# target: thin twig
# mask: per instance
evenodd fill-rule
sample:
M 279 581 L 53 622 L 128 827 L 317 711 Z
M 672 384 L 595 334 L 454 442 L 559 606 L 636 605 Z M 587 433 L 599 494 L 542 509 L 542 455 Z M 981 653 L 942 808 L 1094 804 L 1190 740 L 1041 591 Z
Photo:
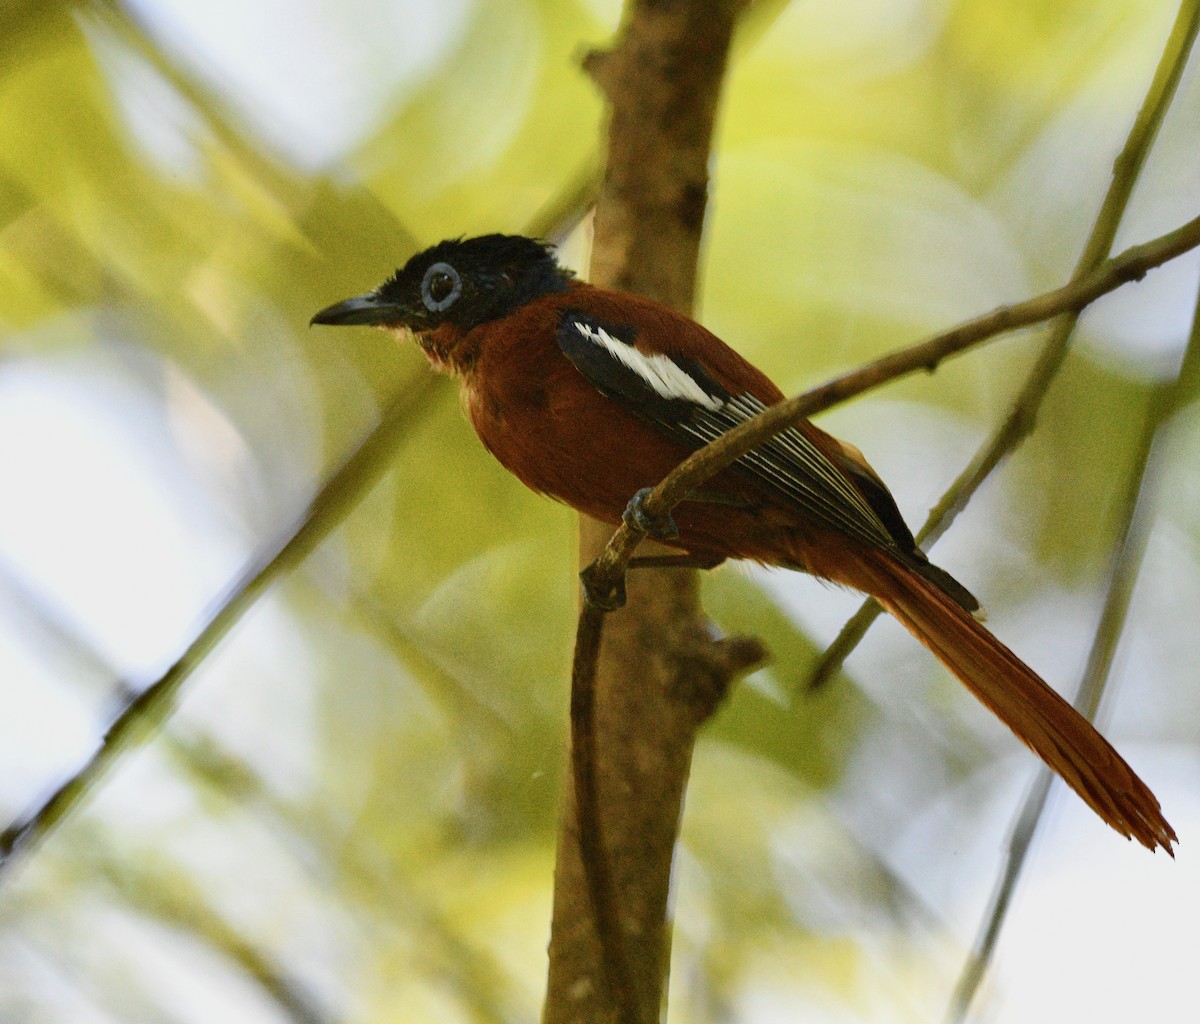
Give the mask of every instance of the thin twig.
M 115 717 L 92 756 L 24 817 L 0 834 L 0 878 L 14 862 L 15 853 L 28 850 L 78 805 L 91 786 L 142 733 L 163 723 L 183 683 L 273 582 L 300 564 L 367 492 L 391 460 L 398 439 L 443 388 L 425 377 L 402 387 L 376 427 L 358 445 L 324 485 L 293 527 L 250 566 L 215 606 L 205 625 L 178 658 L 159 678 L 138 693 Z
M 183 682 L 273 581 L 299 564 L 366 492 L 385 467 L 409 418 L 422 414 L 426 402 L 445 388 L 439 379 L 422 378 L 404 382 L 378 424 L 351 453 L 318 494 L 296 525 L 271 546 L 215 604 L 211 617 L 173 665 L 156 680 L 145 687 L 119 680 L 116 695 L 138 694 L 130 699 L 124 699 L 94 754 L 70 776 L 0 834 L 0 880 L 17 854 L 45 836 L 62 818 L 73 811 L 91 785 L 118 756 L 144 718 L 158 725 L 169 715 L 173 700 Z M 547 206 L 533 233 L 557 233 L 565 223 L 580 215 L 596 188 L 584 169 L 570 184 L 566 193 Z M 145 31 L 126 12 L 105 0 L 103 8 L 125 21 L 130 29 Z M 213 114 L 215 110 L 189 86 L 184 91 Z M 147 53 L 157 58 L 158 51 L 142 39 Z M 186 80 L 173 73 L 173 81 L 183 89 Z
M 1194 383 L 1193 373 L 1200 362 L 1200 296 L 1199 292 L 1190 337 L 1179 373 L 1174 380 L 1157 387 L 1152 394 L 1140 441 L 1130 468 L 1122 504 L 1122 533 L 1112 562 L 1104 607 L 1074 704 L 1077 710 L 1091 721 L 1097 713 L 1127 616 L 1154 519 L 1154 491 L 1160 462 L 1158 441 L 1162 427 L 1179 407 Z M 1053 777 L 1043 766 L 1026 797 L 1015 824 L 1006 854 L 1003 870 L 981 922 L 973 949 L 956 984 L 947 1016 L 947 1024 L 959 1024 L 964 1021 L 994 955 L 998 940 L 1046 803 Z
M 637 1024 L 644 1016 L 638 996 L 631 981 L 637 975 L 631 966 L 631 956 L 621 925 L 616 887 L 603 839 L 596 768 L 597 760 L 596 742 L 595 681 L 597 674 L 605 611 L 585 601 L 580 610 L 573 657 L 570 701 L 572 786 L 574 791 L 576 837 L 590 895 L 591 909 L 595 916 L 603 972 L 624 1024 Z
M 780 431 L 827 408 L 919 370 L 932 370 L 942 361 L 1007 332 L 1055 318 L 1073 325 L 1079 311 L 1101 296 L 1142 277 L 1151 270 L 1200 245 L 1200 216 L 1164 235 L 1128 249 L 1062 287 L 975 318 L 919 344 L 898 351 L 773 406 L 690 455 L 653 489 L 643 505 L 650 516 L 665 516 L 693 490 Z M 592 581 L 597 590 L 616 588 L 642 534 L 628 524 L 621 524 L 592 568 Z M 962 478 L 938 507 L 946 507 L 918 536 L 923 540 L 935 535 L 939 523 L 960 506 L 968 484 Z M 1022 425 L 1030 421 L 1028 404 L 1023 403 L 1016 418 Z M 1039 363 L 1042 372 L 1035 374 L 1039 387 L 1047 382 L 1045 357 Z M 990 465 L 999 459 L 995 456 L 987 460 Z
M 1003 306 L 923 342 L 884 357 L 834 379 L 806 393 L 817 412 L 845 401 L 867 390 L 919 370 L 934 371 L 942 361 L 1001 334 L 1067 314 L 1076 314 L 1100 297 L 1127 283 L 1140 280 L 1151 270 L 1200 245 L 1200 220 L 1199 216 L 1172 231 L 1145 243 L 1128 248 L 1115 257 L 1094 267 L 1081 268 L 1075 278 L 1064 286 L 1012 305 Z

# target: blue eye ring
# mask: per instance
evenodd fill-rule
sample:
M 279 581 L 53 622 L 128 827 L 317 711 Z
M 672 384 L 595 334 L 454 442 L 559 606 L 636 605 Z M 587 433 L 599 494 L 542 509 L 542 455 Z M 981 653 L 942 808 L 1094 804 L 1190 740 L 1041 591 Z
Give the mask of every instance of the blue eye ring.
M 444 262 L 438 262 L 429 266 L 424 275 L 421 285 L 421 294 L 422 302 L 429 311 L 435 313 L 444 312 L 462 295 L 462 281 L 460 275 L 453 266 Z

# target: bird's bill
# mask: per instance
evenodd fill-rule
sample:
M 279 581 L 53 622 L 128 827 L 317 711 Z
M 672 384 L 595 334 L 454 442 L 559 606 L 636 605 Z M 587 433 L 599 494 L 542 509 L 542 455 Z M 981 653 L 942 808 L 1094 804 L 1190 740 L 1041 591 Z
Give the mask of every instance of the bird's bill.
M 368 325 L 377 326 L 403 324 L 406 320 L 409 313 L 405 308 L 397 304 L 383 300 L 371 293 L 361 296 L 353 297 L 325 308 L 312 317 L 310 324 L 339 325 Z

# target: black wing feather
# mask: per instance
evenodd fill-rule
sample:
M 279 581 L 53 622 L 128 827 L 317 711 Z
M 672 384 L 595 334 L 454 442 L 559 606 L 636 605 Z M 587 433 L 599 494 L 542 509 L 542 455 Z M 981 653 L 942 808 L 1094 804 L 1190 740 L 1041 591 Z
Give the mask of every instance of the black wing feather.
M 635 354 L 636 328 L 607 324 L 575 311 L 568 311 L 563 316 L 557 334 L 557 341 L 562 351 L 590 383 L 606 396 L 619 399 L 630 408 L 661 426 L 687 417 L 697 403 L 686 398 L 664 394 L 650 383 L 647 378 L 615 355 L 623 347 Z M 691 359 L 671 359 L 675 366 L 689 377 L 714 403 L 726 401 L 730 396 L 707 372 L 698 361 Z M 602 337 L 609 343 L 609 348 L 595 340 Z
M 556 336 L 561 350 L 586 379 L 603 394 L 618 400 L 683 445 L 696 450 L 765 410 L 765 403 L 749 393 L 731 395 L 695 358 L 645 355 L 636 349 L 636 328 L 606 324 L 575 310 L 564 312 Z M 800 509 L 817 522 L 876 547 L 887 548 L 911 568 L 935 584 L 970 612 L 979 609 L 979 602 L 949 574 L 930 563 L 915 542 L 890 493 L 876 477 L 845 456 L 836 463 L 799 430 L 789 427 L 738 460 L 733 468 L 758 485 Z
M 649 358 L 634 356 L 636 333 L 632 328 L 606 324 L 573 310 L 565 312 L 556 336 L 561 350 L 591 384 L 607 396 L 618 399 L 655 424 L 669 436 L 696 450 L 762 411 L 766 406 L 751 394 L 731 395 L 695 359 L 670 358 L 675 368 L 689 379 L 675 392 L 655 376 Z M 796 505 L 822 524 L 876 546 L 897 547 L 897 539 L 867 499 L 815 444 L 796 429 L 787 429 L 739 460 L 734 466 L 761 486 Z M 617 344 L 627 346 L 631 353 L 622 353 Z M 684 389 L 701 399 L 682 395 Z M 697 391 L 685 388 L 689 381 Z

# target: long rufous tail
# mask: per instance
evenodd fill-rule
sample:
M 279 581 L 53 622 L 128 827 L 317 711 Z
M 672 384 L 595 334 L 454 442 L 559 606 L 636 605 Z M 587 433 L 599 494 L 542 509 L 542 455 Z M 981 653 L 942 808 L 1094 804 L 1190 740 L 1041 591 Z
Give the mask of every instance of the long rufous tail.
M 917 638 L 989 709 L 997 716 L 1115 830 L 1152 850 L 1161 845 L 1170 855 L 1177 835 L 1161 813 L 1159 802 L 1148 787 L 1092 725 L 984 627 L 936 585 L 881 553 L 863 566 L 876 583 L 872 591 L 877 600 Z

